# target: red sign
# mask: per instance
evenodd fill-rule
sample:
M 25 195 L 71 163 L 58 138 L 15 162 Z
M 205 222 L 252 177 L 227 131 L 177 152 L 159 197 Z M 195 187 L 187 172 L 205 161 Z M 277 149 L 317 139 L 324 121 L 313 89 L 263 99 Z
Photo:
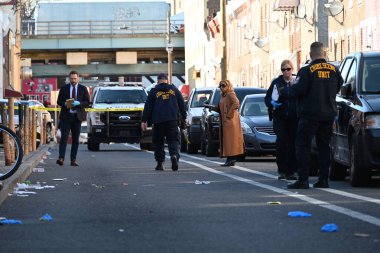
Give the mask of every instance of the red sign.
M 27 95 L 28 99 L 33 100 L 37 100 L 45 104 L 51 104 L 51 91 L 56 91 L 57 89 L 57 78 L 34 78 L 30 80 L 24 80 L 22 90 L 24 95 Z

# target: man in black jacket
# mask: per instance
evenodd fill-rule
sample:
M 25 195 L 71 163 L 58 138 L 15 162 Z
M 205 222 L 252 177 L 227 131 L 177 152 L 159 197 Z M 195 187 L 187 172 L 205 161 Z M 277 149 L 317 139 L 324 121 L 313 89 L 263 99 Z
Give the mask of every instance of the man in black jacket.
M 71 131 L 72 135 L 72 144 L 70 157 L 71 159 L 71 166 L 78 166 L 76 159 L 79 143 L 79 137 L 81 129 L 81 122 L 86 120 L 86 114 L 85 109 L 89 104 L 89 95 L 88 91 L 86 87 L 78 83 L 79 79 L 78 72 L 74 71 L 70 71 L 70 83 L 65 85 L 60 89 L 57 101 L 57 103 L 61 108 L 59 119 L 59 128 L 61 132 L 61 137 L 59 145 L 59 157 L 56 164 L 63 165 L 64 161 L 69 132 Z
M 141 126 L 143 131 L 147 128 L 148 123 L 153 123 L 153 133 L 154 153 L 155 159 L 157 162 L 156 170 L 163 170 L 163 163 L 165 160 L 165 154 L 164 147 L 165 137 L 167 142 L 173 171 L 178 171 L 179 150 L 180 146 L 179 123 L 178 119 L 181 114 L 182 119 L 186 119 L 186 108 L 183 97 L 178 89 L 173 85 L 168 83 L 168 79 L 166 74 L 162 73 L 158 75 L 157 82 L 158 83 L 155 87 L 151 89 L 144 107 Z
M 319 154 L 319 179 L 313 186 L 316 188 L 329 188 L 328 182 L 330 159 L 330 148 L 329 144 L 332 133 L 332 127 L 334 119 L 337 114 L 337 111 L 335 98 L 342 85 L 343 81 L 339 70 L 325 60 L 326 53 L 321 42 L 313 42 L 310 47 L 310 56 L 312 60 L 310 64 L 300 69 L 297 76 L 296 82 L 293 86 L 297 97 L 297 114 L 299 118 L 296 140 L 296 153 L 298 173 L 298 179 L 295 183 L 287 185 L 289 189 L 309 189 L 309 184 L 308 180 L 309 174 L 309 168 L 311 144 L 313 136 L 315 136 Z

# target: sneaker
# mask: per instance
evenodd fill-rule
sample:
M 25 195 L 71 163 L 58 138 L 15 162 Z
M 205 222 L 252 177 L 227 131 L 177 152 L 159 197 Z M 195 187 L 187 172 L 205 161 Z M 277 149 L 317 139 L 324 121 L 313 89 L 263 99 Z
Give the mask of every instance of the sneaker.
M 289 174 L 291 175 L 286 175 L 286 180 L 297 180 L 297 176 L 294 174 Z
M 297 181 L 293 183 L 288 185 L 287 188 L 290 189 L 309 189 L 309 185 L 308 181 L 301 181 L 297 180 Z
M 329 188 L 329 185 L 327 180 L 323 180 L 319 179 L 316 183 L 313 184 L 313 187 L 316 188 Z
M 159 171 L 163 171 L 164 170 L 163 163 L 164 162 L 157 162 L 157 166 L 156 166 L 155 170 Z
M 176 156 L 171 156 L 172 168 L 173 171 L 177 171 L 178 169 L 178 160 Z
M 285 180 L 286 178 L 285 174 L 284 173 L 280 173 L 279 177 L 278 175 L 278 180 Z

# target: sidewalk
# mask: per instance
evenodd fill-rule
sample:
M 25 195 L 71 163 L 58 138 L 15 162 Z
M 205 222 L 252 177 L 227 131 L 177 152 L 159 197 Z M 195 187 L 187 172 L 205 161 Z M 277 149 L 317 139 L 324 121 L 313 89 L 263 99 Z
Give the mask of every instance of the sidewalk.
M 54 146 L 55 144 L 53 141 L 51 144 L 47 144 L 40 147 L 34 152 L 30 153 L 26 156 L 24 156 L 22 163 L 18 170 L 9 178 L 3 181 L 0 181 L 1 186 L 0 187 L 0 206 L 3 202 L 8 196 L 8 194 L 12 192 L 17 183 L 20 183 L 26 180 L 32 172 L 34 167 L 35 167 L 39 164 L 43 157 L 47 152 L 49 148 Z

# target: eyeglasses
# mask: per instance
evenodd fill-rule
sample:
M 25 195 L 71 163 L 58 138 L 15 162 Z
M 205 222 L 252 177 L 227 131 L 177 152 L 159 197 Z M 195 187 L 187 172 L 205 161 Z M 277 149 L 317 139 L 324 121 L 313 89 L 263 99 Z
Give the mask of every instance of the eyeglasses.
M 224 83 L 220 83 L 219 86 L 219 88 L 225 88 L 227 85 Z
M 281 70 L 282 72 L 287 71 L 291 71 L 291 68 L 282 68 Z

